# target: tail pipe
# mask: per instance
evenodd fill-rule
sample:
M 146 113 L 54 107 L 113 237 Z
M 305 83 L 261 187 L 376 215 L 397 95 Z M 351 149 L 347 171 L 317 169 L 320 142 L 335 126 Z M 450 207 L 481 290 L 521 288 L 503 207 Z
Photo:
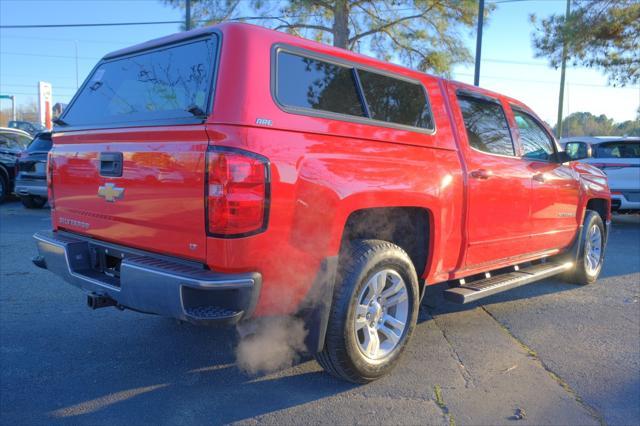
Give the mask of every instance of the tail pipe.
M 104 296 L 95 294 L 89 294 L 87 297 L 87 303 L 88 307 L 94 310 L 96 309 L 108 307 L 113 306 L 117 306 L 117 302 L 108 296 Z

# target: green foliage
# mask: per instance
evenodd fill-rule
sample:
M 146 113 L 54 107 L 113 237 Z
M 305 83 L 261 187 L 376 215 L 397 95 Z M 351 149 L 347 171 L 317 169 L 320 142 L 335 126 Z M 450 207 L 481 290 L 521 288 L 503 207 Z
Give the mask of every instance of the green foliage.
M 577 112 L 571 114 L 563 119 L 563 132 L 562 137 L 577 136 L 640 136 L 640 115 L 634 120 L 630 120 L 619 123 L 615 123 L 614 121 L 603 114 L 599 116 L 594 115 L 588 112 Z
M 448 75 L 455 64 L 471 62 L 472 57 L 465 45 L 462 34 L 473 30 L 477 21 L 477 0 L 291 0 L 287 1 L 245 0 L 192 0 L 192 18 L 194 26 L 207 25 L 229 20 L 250 22 L 359 52 L 365 50 L 374 54 L 381 59 L 400 62 L 414 69 Z M 184 8 L 185 0 L 164 0 L 174 7 Z M 487 4 L 485 19 L 495 7 Z
M 552 66 L 559 67 L 562 61 L 563 44 L 566 40 L 568 59 L 573 64 L 599 69 L 609 76 L 610 82 L 615 85 L 637 84 L 640 80 L 640 2 L 636 0 L 573 0 L 571 12 L 567 20 L 564 15 L 553 15 L 539 21 L 534 14 L 531 18 L 536 26 L 536 31 L 533 35 L 533 41 L 536 57 L 546 57 Z

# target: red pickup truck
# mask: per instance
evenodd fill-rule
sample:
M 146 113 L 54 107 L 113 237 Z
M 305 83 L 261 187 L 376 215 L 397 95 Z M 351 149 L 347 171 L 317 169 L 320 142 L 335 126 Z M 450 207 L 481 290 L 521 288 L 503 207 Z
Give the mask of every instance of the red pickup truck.
M 610 195 L 605 175 L 593 166 L 570 161 L 541 120 L 521 102 L 486 90 L 428 75 L 375 59 L 251 25 L 229 23 L 165 37 L 108 54 L 96 66 L 57 123 L 47 166 L 53 230 L 35 234 L 39 254 L 33 261 L 87 292 L 90 308 L 110 306 L 163 315 L 199 324 L 231 324 L 257 317 L 295 315 L 305 319 L 308 349 L 328 372 L 354 382 L 366 382 L 382 376 L 396 364 L 416 324 L 419 304 L 427 285 L 449 282 L 445 297 L 461 304 L 559 273 L 579 284 L 593 283 L 601 270 L 610 219 Z

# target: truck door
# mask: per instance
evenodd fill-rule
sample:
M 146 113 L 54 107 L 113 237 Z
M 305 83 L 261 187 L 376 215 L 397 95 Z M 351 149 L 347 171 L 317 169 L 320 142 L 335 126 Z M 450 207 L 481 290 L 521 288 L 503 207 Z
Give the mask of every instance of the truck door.
M 460 148 L 466 164 L 468 177 L 467 248 L 464 269 L 486 265 L 489 270 L 491 265 L 512 257 L 524 254 L 530 251 L 527 243 L 530 233 L 531 176 L 526 163 L 517 156 L 506 116 L 502 105 L 499 100 L 466 91 L 457 93 L 457 103 L 460 109 L 457 120 L 464 123 L 464 131 L 461 136 Z
M 533 252 L 567 247 L 572 241 L 579 226 L 576 218 L 580 187 L 578 174 L 571 168 L 556 161 L 555 154 L 558 149 L 553 138 L 533 115 L 522 109 L 512 106 L 513 113 L 522 152 L 522 160 L 526 165 L 532 181 L 531 222 L 531 235 L 530 246 Z

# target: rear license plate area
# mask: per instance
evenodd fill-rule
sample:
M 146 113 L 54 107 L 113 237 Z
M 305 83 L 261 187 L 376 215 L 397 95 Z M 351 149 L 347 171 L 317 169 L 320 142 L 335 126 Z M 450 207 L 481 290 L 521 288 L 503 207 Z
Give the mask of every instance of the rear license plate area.
M 99 276 L 101 280 L 112 286 L 120 287 L 120 269 L 122 260 L 125 256 L 124 252 L 111 248 L 107 248 L 96 245 L 90 244 L 89 248 L 90 262 L 90 267 L 94 274 Z

